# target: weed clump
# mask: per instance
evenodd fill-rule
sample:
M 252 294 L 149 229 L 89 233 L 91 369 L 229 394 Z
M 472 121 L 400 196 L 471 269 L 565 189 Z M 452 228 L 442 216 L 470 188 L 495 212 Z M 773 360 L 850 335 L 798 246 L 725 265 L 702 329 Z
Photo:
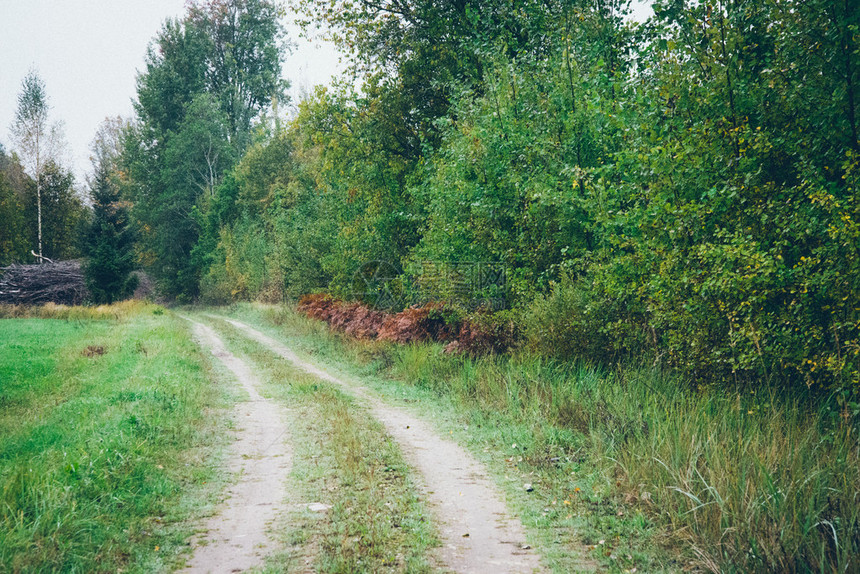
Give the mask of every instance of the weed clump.
M 80 353 L 84 356 L 88 358 L 105 355 L 106 351 L 105 347 L 97 345 L 89 345 Z

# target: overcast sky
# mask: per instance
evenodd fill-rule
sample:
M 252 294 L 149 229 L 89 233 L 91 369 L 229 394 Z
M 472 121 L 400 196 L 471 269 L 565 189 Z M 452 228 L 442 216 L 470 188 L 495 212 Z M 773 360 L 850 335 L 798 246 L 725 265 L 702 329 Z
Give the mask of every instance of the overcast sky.
M 52 108 L 51 117 L 64 123 L 72 163 L 80 184 L 90 167 L 88 148 L 98 126 L 105 117 L 132 114 L 131 100 L 135 95 L 135 75 L 143 66 L 147 46 L 166 18 L 184 15 L 185 0 L 0 0 L 0 141 L 7 150 L 11 147 L 9 127 L 13 120 L 22 80 L 32 66 L 37 69 L 45 84 Z M 332 46 L 298 39 L 298 29 L 288 23 L 290 39 L 298 45 L 284 64 L 284 75 L 292 84 L 291 91 L 297 94 L 300 88 L 327 82 L 341 70 L 336 52 Z
M 88 148 L 98 126 L 105 117 L 132 114 L 131 101 L 135 94 L 135 74 L 143 68 L 146 48 L 166 18 L 184 15 L 184 0 L 0 0 L 0 141 L 8 151 L 10 147 L 9 127 L 13 119 L 22 80 L 31 68 L 37 69 L 45 84 L 52 108 L 51 117 L 64 123 L 71 161 L 80 184 L 90 167 Z M 289 35 L 296 46 L 285 62 L 284 75 L 292 84 L 293 96 L 315 85 L 326 83 L 343 69 L 332 45 L 300 39 L 298 29 L 290 22 L 286 22 Z M 641 21 L 650 10 L 639 0 L 635 16 Z

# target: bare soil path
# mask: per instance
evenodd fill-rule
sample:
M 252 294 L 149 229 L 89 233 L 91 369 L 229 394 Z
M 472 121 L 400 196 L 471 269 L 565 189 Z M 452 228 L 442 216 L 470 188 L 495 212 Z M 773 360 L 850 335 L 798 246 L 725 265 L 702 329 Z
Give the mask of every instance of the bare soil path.
M 453 441 L 440 436 L 426 423 L 403 409 L 386 404 L 364 387 L 335 377 L 316 366 L 301 359 L 288 347 L 242 322 L 219 316 L 250 337 L 307 372 L 337 385 L 368 404 L 374 417 L 383 423 L 390 435 L 400 444 L 407 462 L 420 473 L 426 498 L 439 526 L 444 545 L 439 558 L 446 567 L 458 573 L 488 573 L 497 574 L 542 572 L 539 557 L 526 546 L 523 525 L 509 514 L 500 494 L 488 477 L 484 468 L 464 449 Z
M 260 384 L 253 372 L 245 362 L 231 354 L 213 330 L 186 317 L 193 324 L 195 337 L 204 348 L 208 348 L 236 377 L 250 398 L 238 404 L 234 415 L 236 424 L 235 437 L 228 460 L 229 470 L 238 480 L 229 490 L 229 497 L 203 527 L 204 533 L 194 538 L 194 555 L 183 572 L 194 573 L 224 573 L 239 572 L 262 564 L 264 556 L 273 550 L 273 542 L 266 533 L 283 508 L 286 491 L 285 481 L 291 469 L 291 452 L 287 441 L 286 410 L 261 396 L 258 391 Z

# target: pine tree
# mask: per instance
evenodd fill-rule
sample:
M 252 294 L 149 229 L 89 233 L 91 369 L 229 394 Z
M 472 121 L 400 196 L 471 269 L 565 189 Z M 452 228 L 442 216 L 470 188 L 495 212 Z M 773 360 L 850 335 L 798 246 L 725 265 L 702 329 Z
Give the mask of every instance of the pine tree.
M 121 197 L 120 188 L 115 179 L 115 175 L 107 163 L 96 163 L 94 175 L 90 183 L 93 205 L 93 219 L 87 235 L 86 248 L 88 259 L 85 269 L 87 285 L 93 301 L 97 303 L 110 303 L 124 298 L 131 294 L 137 283 L 137 277 L 129 274 L 134 269 L 133 236 L 129 224 L 128 207 Z

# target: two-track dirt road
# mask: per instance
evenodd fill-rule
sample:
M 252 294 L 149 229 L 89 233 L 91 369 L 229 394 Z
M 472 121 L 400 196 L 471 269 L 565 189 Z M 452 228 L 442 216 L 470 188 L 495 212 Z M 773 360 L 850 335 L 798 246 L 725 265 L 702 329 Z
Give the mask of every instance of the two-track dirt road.
M 247 336 L 303 370 L 338 386 L 364 403 L 402 449 L 405 458 L 415 471 L 444 543 L 437 558 L 444 569 L 459 573 L 530 573 L 542 571 L 539 558 L 525 543 L 524 529 L 520 521 L 510 515 L 500 494 L 489 479 L 485 470 L 465 449 L 434 431 L 428 423 L 401 408 L 388 404 L 357 383 L 335 377 L 315 365 L 301 359 L 288 347 L 246 324 L 232 319 L 209 315 L 228 322 Z M 241 548 L 247 554 L 245 541 L 254 540 L 255 548 L 250 553 L 257 561 L 266 551 L 265 526 L 273 520 L 284 497 L 284 486 L 289 466 L 289 449 L 283 441 L 288 423 L 284 412 L 258 395 L 253 372 L 240 360 L 230 354 L 212 329 L 195 322 L 195 333 L 201 344 L 208 348 L 231 369 L 253 399 L 239 407 L 245 409 L 249 425 L 239 433 L 234 452 L 240 457 L 253 457 L 252 467 L 261 467 L 261 476 L 246 466 L 222 511 L 209 521 L 211 543 L 197 548 L 190 567 L 196 572 L 231 572 L 226 567 L 229 557 Z M 262 490 L 273 492 L 266 503 L 252 495 Z M 261 433 L 258 443 L 242 436 L 248 433 Z M 240 569 L 253 565 L 248 558 Z M 259 419 L 258 423 L 250 424 L 250 419 Z

